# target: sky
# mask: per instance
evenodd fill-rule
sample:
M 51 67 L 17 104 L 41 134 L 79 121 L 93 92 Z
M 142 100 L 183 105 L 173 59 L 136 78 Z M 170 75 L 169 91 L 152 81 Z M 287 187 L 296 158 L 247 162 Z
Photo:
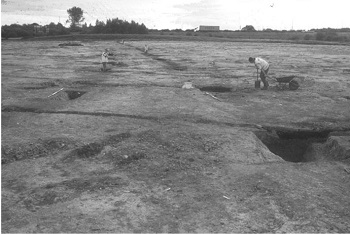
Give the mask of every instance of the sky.
M 220 26 L 220 30 L 238 30 L 247 25 L 253 25 L 255 29 L 260 30 L 268 28 L 279 30 L 307 30 L 315 28 L 350 28 L 350 0 L 97 0 L 1 0 L 1 25 L 38 23 L 43 26 L 52 22 L 56 24 L 59 22 L 68 27 L 66 23 L 68 16 L 67 10 L 75 6 L 81 8 L 84 12 L 85 23 L 95 25 L 96 20 L 103 21 L 110 19 L 117 18 L 129 21 L 133 20 L 138 23 L 144 23 L 148 29 L 193 29 L 201 25 Z

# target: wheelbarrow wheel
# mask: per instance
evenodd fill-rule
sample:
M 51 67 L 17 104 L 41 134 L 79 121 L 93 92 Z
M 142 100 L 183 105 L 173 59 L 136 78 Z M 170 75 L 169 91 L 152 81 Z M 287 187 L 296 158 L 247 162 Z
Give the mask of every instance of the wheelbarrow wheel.
M 293 80 L 289 82 L 289 89 L 292 90 L 297 90 L 299 87 L 299 83 L 297 81 Z

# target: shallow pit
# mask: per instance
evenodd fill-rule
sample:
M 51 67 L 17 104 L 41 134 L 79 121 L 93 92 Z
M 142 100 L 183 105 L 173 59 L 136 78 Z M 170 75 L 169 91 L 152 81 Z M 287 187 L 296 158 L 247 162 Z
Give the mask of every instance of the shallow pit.
M 68 90 L 63 92 L 67 93 L 68 97 L 69 100 L 73 100 L 78 98 L 85 94 L 87 92 L 81 91 L 70 91 Z
M 220 86 L 207 86 L 200 88 L 201 91 L 212 92 L 221 92 L 219 93 L 227 92 L 231 92 L 231 88 Z
M 327 131 L 297 131 L 279 131 L 267 132 L 263 131 L 255 132 L 255 134 L 266 146 L 271 152 L 279 156 L 286 161 L 293 162 L 305 162 L 317 160 L 313 155 L 312 157 L 310 151 L 313 151 L 315 145 L 322 144 L 326 142 L 329 132 Z

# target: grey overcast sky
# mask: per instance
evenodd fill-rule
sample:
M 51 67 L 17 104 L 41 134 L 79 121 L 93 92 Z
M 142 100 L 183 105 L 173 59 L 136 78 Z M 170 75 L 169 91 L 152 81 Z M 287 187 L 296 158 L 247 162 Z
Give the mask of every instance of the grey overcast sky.
M 79 7 L 84 11 L 85 23 L 94 25 L 97 19 L 104 22 L 108 19 L 117 18 L 129 21 L 133 20 L 139 23 L 143 23 L 150 29 L 192 29 L 201 25 L 207 25 L 220 26 L 220 29 L 236 30 L 247 25 L 252 25 L 259 30 L 268 28 L 281 30 L 323 28 L 341 28 L 350 27 L 350 0 L 98 0 L 1 0 L 1 25 L 38 23 L 42 25 L 61 22 L 64 26 L 68 18 L 67 9 L 74 6 Z

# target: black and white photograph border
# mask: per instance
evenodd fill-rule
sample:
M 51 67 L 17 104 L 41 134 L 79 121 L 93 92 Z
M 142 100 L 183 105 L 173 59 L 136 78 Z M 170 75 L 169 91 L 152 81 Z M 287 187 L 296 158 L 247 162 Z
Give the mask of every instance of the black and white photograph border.
M 350 233 L 350 79 L 350 18 L 348 1 L 284 0 L 107 0 L 101 1 L 1 0 L 1 233 L 281 233 Z

